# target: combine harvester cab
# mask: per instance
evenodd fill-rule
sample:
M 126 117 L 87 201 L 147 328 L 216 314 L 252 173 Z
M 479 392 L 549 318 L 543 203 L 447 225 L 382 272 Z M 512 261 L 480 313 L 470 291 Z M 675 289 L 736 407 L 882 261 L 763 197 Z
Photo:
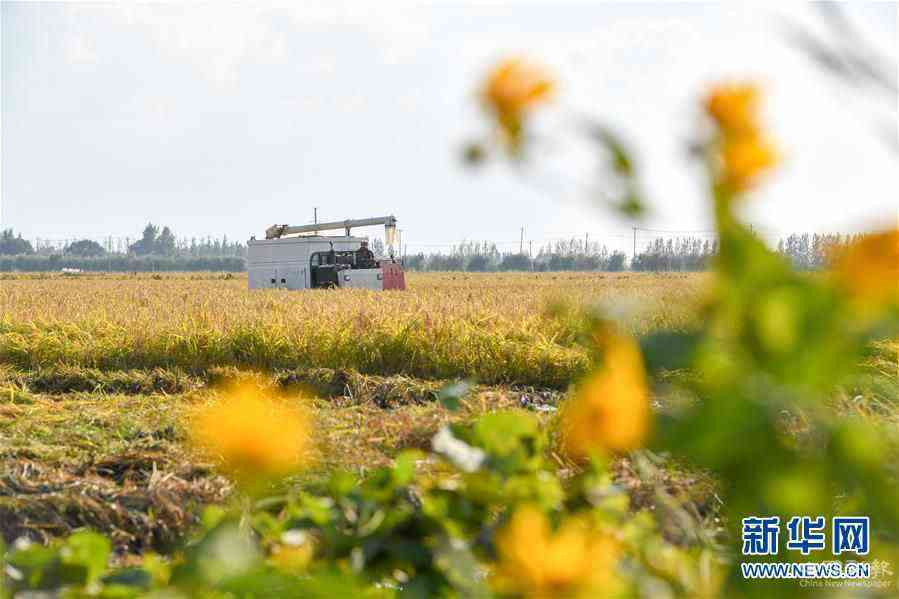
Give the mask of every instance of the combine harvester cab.
M 336 288 L 360 288 L 376 290 L 405 289 L 405 280 L 402 265 L 394 259 L 392 249 L 395 237 L 396 219 L 392 216 L 367 219 L 350 220 L 299 226 L 275 225 L 266 229 L 266 240 L 250 239 L 248 243 L 248 284 L 250 289 L 280 288 L 285 289 Z M 352 227 L 384 225 L 387 244 L 390 249 L 391 257 L 377 259 L 367 246 L 367 240 L 350 235 Z M 321 230 L 344 229 L 344 236 L 320 236 Z

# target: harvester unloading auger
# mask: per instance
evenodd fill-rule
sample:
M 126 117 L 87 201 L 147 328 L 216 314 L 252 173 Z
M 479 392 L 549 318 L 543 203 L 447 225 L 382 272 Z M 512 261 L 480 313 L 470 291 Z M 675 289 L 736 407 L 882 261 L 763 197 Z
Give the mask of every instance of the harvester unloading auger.
M 296 226 L 274 225 L 266 229 L 266 240 L 251 239 L 248 243 L 248 280 L 250 289 L 267 288 L 301 289 L 318 288 L 361 288 L 381 290 L 394 289 L 405 289 L 404 273 L 401 264 L 394 259 L 393 252 L 396 236 L 396 219 L 392 216 L 339 221 Z M 385 225 L 385 244 L 389 250 L 388 257 L 375 257 L 364 238 L 351 236 L 352 228 Z M 332 236 L 320 235 L 318 232 L 344 229 L 344 235 Z

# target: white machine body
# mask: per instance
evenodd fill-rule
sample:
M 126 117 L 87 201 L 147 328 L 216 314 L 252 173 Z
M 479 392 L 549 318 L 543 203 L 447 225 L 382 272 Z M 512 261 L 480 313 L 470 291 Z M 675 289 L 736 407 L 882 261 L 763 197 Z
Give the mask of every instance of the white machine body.
M 250 289 L 280 288 L 295 290 L 312 288 L 310 259 L 313 253 L 328 252 L 332 246 L 335 251 L 356 251 L 364 239 L 355 237 L 344 237 L 306 236 L 304 237 L 285 237 L 276 239 L 250 240 L 247 246 L 247 264 L 249 285 Z
M 363 244 L 366 239 L 349 235 L 351 227 L 385 225 L 385 237 L 391 245 L 395 236 L 396 219 L 392 216 L 367 219 L 339 221 L 298 226 L 274 225 L 268 228 L 264 240 L 250 239 L 247 244 L 248 285 L 250 289 L 281 289 L 298 290 L 316 288 L 348 288 L 380 290 L 389 289 L 405 289 L 405 280 L 401 264 L 392 259 L 377 259 Z M 318 235 L 319 230 L 345 229 L 346 236 Z

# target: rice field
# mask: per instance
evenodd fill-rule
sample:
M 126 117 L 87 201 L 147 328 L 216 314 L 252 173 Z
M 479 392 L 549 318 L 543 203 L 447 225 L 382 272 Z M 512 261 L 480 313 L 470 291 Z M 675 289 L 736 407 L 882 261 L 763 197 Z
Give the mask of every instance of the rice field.
M 402 448 L 427 448 L 432 435 L 444 423 L 503 408 L 522 408 L 550 414 L 570 383 L 589 366 L 589 357 L 578 342 L 586 308 L 615 310 L 635 333 L 688 326 L 701 299 L 702 275 L 409 273 L 406 292 L 247 290 L 245 277 L 187 274 L 164 275 L 6 276 L 0 282 L 0 530 L 8 542 L 22 535 L 45 541 L 83 527 L 104 531 L 122 551 L 167 550 L 194 523 L 201 505 L 225 501 L 232 485 L 187 446 L 186 417 L 216 396 L 219 381 L 252 376 L 260 384 L 313 397 L 320 440 L 315 467 L 305 473 L 311 480 L 339 467 L 361 472 L 387 464 Z M 449 379 L 466 378 L 478 386 L 459 412 L 447 412 L 436 400 L 438 389 Z
M 200 279 L 178 276 L 157 279 L 124 277 L 9 279 L 0 284 L 0 361 L 28 369 L 61 364 L 113 370 L 179 367 L 194 372 L 225 366 L 270 370 L 302 367 L 351 368 L 367 374 L 398 374 L 430 379 L 465 377 L 491 384 L 518 383 L 562 389 L 586 367 L 585 357 L 576 344 L 582 317 L 580 309 L 591 304 L 607 304 L 617 311 L 628 311 L 624 321 L 637 334 L 660 328 L 681 328 L 691 320 L 691 306 L 698 297 L 700 276 L 624 274 L 410 274 L 409 291 L 381 293 L 359 290 L 292 292 L 273 290 L 247 291 L 245 278 Z

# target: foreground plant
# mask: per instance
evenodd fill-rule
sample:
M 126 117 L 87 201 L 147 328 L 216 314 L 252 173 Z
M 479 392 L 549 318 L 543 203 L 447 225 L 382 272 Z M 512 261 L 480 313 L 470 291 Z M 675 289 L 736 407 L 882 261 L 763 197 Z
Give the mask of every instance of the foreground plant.
M 554 532 L 550 530 L 550 524 L 544 513 L 531 506 L 522 506 L 512 516 L 509 522 L 497 534 L 496 543 L 498 558 L 493 577 L 493 586 L 498 592 L 535 598 L 563 597 L 591 597 L 598 593 L 610 594 L 614 587 L 614 572 L 620 547 L 612 534 L 600 531 L 586 517 L 571 517 Z
M 564 404 L 560 423 L 563 446 L 569 456 L 575 459 L 588 457 L 596 452 L 624 452 L 641 448 L 649 436 L 651 416 L 649 392 L 640 350 L 635 341 L 614 330 L 609 330 L 598 340 L 603 349 L 600 367 L 581 382 L 573 398 Z
M 696 568 L 687 554 L 660 537 L 650 516 L 629 514 L 627 496 L 612 484 L 605 459 L 592 459 L 579 476 L 565 480 L 548 451 L 552 432 L 534 414 L 518 412 L 489 414 L 469 425 L 454 425 L 438 432 L 432 453 L 402 452 L 391 468 L 376 469 L 364 478 L 338 471 L 319 484 L 277 496 L 263 496 L 230 509 L 208 508 L 202 519 L 202 529 L 174 556 L 164 561 L 148 554 L 139 568 L 108 568 L 109 542 L 94 533 L 78 533 L 91 543 L 71 539 L 57 546 L 17 545 L 6 556 L 7 587 L 12 590 L 65 588 L 74 593 L 85 592 L 125 598 L 163 589 L 172 596 L 373 597 L 488 596 L 494 594 L 509 597 L 589 597 L 599 593 L 627 594 L 647 585 L 667 584 L 673 589 L 705 589 L 714 582 Z M 643 540 L 651 538 L 673 569 L 663 575 L 656 571 L 659 561 L 642 553 Z M 442 463 L 442 476 L 421 476 L 417 471 L 425 460 Z M 70 551 L 75 544 L 95 547 L 89 554 Z M 236 464 L 246 464 L 246 456 L 236 453 Z M 444 393 L 465 394 L 464 385 Z M 631 574 L 621 578 L 621 566 Z
M 546 102 L 551 96 L 555 87 L 555 81 L 543 67 L 519 57 L 505 60 L 494 68 L 488 76 L 482 92 L 482 99 L 485 107 L 496 120 L 504 142 L 511 151 L 516 152 L 522 147 L 527 114 L 536 107 Z
M 716 134 L 708 144 L 712 154 L 714 175 L 720 185 L 726 186 L 729 192 L 735 196 L 754 187 L 762 175 L 773 168 L 778 162 L 778 155 L 773 143 L 768 139 L 760 123 L 760 91 L 750 83 L 719 85 L 710 92 L 705 103 L 707 113 L 716 124 Z
M 193 439 L 200 449 L 223 461 L 224 468 L 235 480 L 249 488 L 265 482 L 280 479 L 296 472 L 308 461 L 310 446 L 309 417 L 295 397 L 290 405 L 287 399 L 276 397 L 258 386 L 244 383 L 230 386 L 218 401 L 204 408 L 194 417 L 192 425 Z

